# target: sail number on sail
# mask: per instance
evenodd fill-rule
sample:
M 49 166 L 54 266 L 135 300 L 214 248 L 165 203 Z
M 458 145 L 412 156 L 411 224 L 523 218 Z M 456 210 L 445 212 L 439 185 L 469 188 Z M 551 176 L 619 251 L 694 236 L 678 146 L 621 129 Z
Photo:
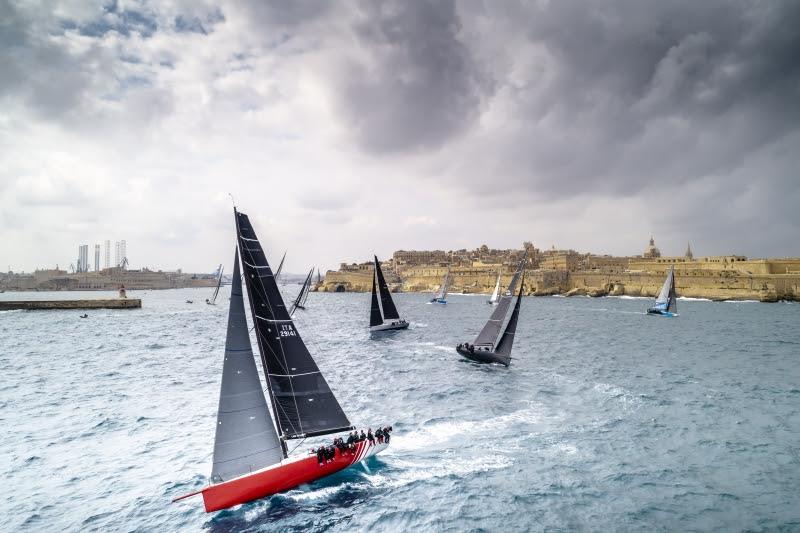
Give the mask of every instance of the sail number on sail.
M 297 336 L 297 334 L 293 328 L 292 325 L 287 324 L 285 325 L 281 325 L 280 336 L 282 337 L 293 336 Z

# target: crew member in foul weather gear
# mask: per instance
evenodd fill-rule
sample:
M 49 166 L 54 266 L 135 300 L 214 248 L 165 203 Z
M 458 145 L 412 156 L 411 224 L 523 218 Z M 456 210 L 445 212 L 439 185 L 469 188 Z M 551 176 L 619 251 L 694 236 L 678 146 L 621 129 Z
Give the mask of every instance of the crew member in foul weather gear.
M 370 445 L 374 445 L 375 441 L 375 439 L 372 431 L 370 427 L 368 430 L 367 437 L 370 443 Z
M 375 433 L 378 443 L 383 443 L 383 432 L 381 428 L 379 427 L 376 431 Z
M 322 466 L 324 463 L 323 447 L 320 446 L 316 451 L 317 460 L 319 465 Z

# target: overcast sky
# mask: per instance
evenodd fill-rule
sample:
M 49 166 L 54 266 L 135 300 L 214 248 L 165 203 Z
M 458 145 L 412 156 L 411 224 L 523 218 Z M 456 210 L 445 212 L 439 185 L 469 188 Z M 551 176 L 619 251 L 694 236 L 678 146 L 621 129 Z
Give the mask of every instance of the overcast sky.
M 652 233 L 664 255 L 682 255 L 689 240 L 697 255 L 799 256 L 800 247 L 800 1 L 645 0 L 502 2 L 399 1 L 395 2 L 264 1 L 215 3 L 200 0 L 23 2 L 0 1 L 0 268 L 20 271 L 75 262 L 78 244 L 126 239 L 131 265 L 210 272 L 220 261 L 230 266 L 235 242 L 230 196 L 251 218 L 270 259 L 288 249 L 287 270 L 301 273 L 313 264 L 326 268 L 402 249 L 517 247 L 526 239 L 539 246 L 628 255 L 641 253 Z

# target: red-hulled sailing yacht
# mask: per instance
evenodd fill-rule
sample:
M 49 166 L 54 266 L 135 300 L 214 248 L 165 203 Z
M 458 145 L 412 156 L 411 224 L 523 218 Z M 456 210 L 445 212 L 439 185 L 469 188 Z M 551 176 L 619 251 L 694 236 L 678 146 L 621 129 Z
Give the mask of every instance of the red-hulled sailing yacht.
M 301 338 L 284 303 L 265 255 L 247 215 L 234 209 L 238 244 L 235 258 L 226 343 L 210 485 L 198 491 L 178 497 L 173 502 L 201 493 L 208 513 L 284 491 L 340 471 L 385 449 L 388 443 L 365 440 L 356 443 L 354 448 L 343 452 L 337 449 L 333 458 L 319 463 L 316 455 L 287 456 L 287 441 L 348 431 L 353 428 Z M 248 331 L 239 265 L 239 250 L 250 307 L 271 405 L 271 415 L 259 378 Z

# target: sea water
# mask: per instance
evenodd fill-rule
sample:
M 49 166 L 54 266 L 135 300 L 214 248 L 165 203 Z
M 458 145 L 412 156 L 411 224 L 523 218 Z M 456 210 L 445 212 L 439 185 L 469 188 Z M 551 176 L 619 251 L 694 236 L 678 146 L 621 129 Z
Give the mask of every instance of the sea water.
M 425 305 L 430 295 L 398 294 L 395 300 L 410 329 L 371 338 L 367 331 L 369 294 L 310 294 L 305 311 L 297 311 L 297 326 L 350 420 L 359 426 L 394 425 L 392 444 L 386 452 L 364 464 L 304 487 L 221 512 L 206 515 L 199 497 L 172 504 L 170 499 L 208 484 L 222 364 L 229 289 L 223 287 L 217 307 L 203 304 L 211 289 L 130 292 L 144 301 L 142 310 L 83 311 L 0 312 L 0 418 L 2 422 L 0 528 L 8 531 L 111 530 L 134 531 L 321 531 L 752 530 L 800 530 L 800 305 L 679 301 L 677 319 L 644 315 L 649 300 L 612 298 L 524 298 L 510 368 L 473 364 L 456 355 L 455 344 L 473 339 L 491 312 L 484 296 L 450 295 L 447 305 Z M 99 293 L 5 294 L 4 299 L 103 296 Z M 329 437 L 290 444 L 300 454 Z M 282 290 L 291 297 L 300 286 L 286 285 Z

